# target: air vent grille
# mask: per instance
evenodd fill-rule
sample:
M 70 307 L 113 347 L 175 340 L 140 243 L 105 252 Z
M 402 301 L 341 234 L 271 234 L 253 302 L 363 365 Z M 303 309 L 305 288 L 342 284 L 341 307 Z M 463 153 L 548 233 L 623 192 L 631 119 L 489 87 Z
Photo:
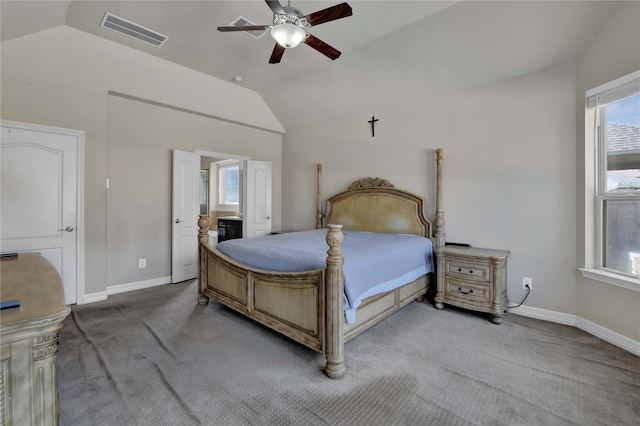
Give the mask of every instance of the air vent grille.
M 238 16 L 237 18 L 232 21 L 229 25 L 238 27 L 250 25 L 257 25 L 246 18 L 242 16 Z M 260 31 L 243 31 L 248 35 L 256 39 L 261 38 L 266 32 L 266 30 L 262 30 Z
M 160 47 L 167 41 L 169 37 L 128 20 L 117 16 L 107 12 L 104 17 L 100 25 L 101 27 L 106 28 L 156 47 Z

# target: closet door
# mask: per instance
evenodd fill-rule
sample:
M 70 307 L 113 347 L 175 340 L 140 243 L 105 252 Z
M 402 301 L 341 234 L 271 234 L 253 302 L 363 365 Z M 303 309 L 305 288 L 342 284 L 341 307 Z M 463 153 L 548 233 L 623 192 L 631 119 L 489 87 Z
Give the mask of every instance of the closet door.
M 39 252 L 53 264 L 63 281 L 64 286 L 65 304 L 77 303 L 77 276 L 78 214 L 77 210 L 78 184 L 78 148 L 83 132 L 32 125 L 3 122 L 0 143 L 0 194 L 2 201 L 0 205 L 0 252 Z

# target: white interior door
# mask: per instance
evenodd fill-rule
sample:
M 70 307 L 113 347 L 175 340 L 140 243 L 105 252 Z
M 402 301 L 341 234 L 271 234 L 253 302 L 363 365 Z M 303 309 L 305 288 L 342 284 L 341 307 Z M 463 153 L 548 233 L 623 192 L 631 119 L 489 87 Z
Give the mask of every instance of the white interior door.
M 0 143 L 1 197 L 0 252 L 39 252 L 54 265 L 63 280 L 65 304 L 77 303 L 77 238 L 78 218 L 77 205 L 79 172 L 78 167 L 79 132 L 74 135 L 35 130 L 42 126 L 14 127 L 8 122 L 3 122 Z
M 199 198 L 200 164 L 200 156 L 195 153 L 173 150 L 173 181 L 172 204 L 172 282 L 176 283 L 197 277 L 198 265 L 198 241 L 197 236 L 198 232 Z
M 266 235 L 271 232 L 272 202 L 272 163 L 267 161 L 246 161 L 246 176 L 245 207 L 245 214 L 243 235 L 249 238 L 259 236 Z

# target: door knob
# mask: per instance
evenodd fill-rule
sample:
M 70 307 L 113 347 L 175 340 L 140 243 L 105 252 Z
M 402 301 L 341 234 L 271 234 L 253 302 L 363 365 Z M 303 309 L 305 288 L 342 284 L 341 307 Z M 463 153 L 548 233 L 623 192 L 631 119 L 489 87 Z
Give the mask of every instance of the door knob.
M 184 220 L 176 219 L 175 218 L 175 222 L 176 224 L 180 223 L 185 221 Z
M 266 216 L 266 217 L 263 218 L 269 220 L 272 218 L 270 216 Z
M 62 231 L 71 232 L 75 229 L 71 226 L 67 226 L 63 229 L 59 229 L 58 231 Z

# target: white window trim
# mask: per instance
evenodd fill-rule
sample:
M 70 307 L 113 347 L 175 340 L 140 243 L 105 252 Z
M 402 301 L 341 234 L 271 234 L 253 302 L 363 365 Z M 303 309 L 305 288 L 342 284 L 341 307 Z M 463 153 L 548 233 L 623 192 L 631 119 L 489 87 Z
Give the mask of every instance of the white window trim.
M 583 277 L 630 290 L 640 292 L 640 278 L 628 277 L 617 273 L 613 273 L 603 269 L 585 268 L 578 268 Z
M 596 159 L 601 157 L 597 152 L 597 117 L 585 104 L 585 250 L 584 267 L 578 268 L 583 277 L 630 290 L 640 292 L 640 277 L 635 277 L 612 271 L 600 266 L 601 248 L 597 243 L 598 239 L 596 234 L 602 231 L 601 214 L 601 205 L 598 201 L 598 181 Z M 640 78 L 640 70 L 587 91 L 585 99 L 631 82 Z

